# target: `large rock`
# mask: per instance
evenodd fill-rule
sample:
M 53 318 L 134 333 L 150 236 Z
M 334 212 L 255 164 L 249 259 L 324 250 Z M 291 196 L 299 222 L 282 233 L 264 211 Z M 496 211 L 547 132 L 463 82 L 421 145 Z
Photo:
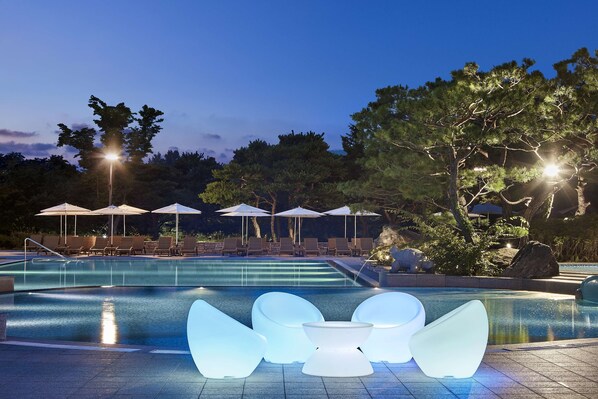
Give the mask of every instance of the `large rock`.
M 555 276 L 559 276 L 559 266 L 554 256 L 550 247 L 537 241 L 530 241 L 517 253 L 509 267 L 503 271 L 502 276 L 509 277 L 534 278 L 542 278 Z
M 494 250 L 492 250 L 490 254 L 490 260 L 492 264 L 496 266 L 500 271 L 504 270 L 511 265 L 514 258 L 518 252 L 518 250 L 514 248 L 503 248 L 505 247 Z
M 390 272 L 395 273 L 404 270 L 413 273 L 417 272 L 419 270 L 432 271 L 434 264 L 426 258 L 422 251 L 418 250 L 419 249 L 408 248 L 400 250 L 394 245 L 390 250 L 390 254 L 394 259 Z

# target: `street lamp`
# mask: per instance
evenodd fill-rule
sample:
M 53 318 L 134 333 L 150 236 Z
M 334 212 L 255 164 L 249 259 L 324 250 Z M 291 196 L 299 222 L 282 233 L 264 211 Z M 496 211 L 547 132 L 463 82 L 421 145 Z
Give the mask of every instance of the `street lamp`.
M 108 206 L 112 205 L 112 189 L 113 185 L 112 180 L 113 182 L 113 163 L 119 159 L 119 158 L 118 154 L 112 153 L 107 153 L 106 155 L 105 153 L 105 158 L 109 163 L 109 202 Z

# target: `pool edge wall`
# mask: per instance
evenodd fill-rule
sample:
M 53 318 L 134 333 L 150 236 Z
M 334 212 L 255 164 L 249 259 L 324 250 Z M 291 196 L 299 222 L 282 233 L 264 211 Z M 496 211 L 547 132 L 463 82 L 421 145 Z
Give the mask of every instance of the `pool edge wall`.
M 451 276 L 440 274 L 396 273 L 381 272 L 379 275 L 379 282 L 381 287 L 441 287 L 496 289 L 521 290 L 537 291 L 551 293 L 574 295 L 577 288 L 579 288 L 579 283 L 570 281 L 561 281 L 549 279 L 529 279 L 505 277 L 485 277 Z

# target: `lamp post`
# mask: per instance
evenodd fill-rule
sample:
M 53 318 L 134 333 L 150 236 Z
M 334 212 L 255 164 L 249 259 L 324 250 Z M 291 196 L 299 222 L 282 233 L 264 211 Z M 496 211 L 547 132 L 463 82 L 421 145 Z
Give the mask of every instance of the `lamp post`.
M 118 155 L 114 153 L 108 153 L 104 156 L 109 163 L 109 201 L 108 206 L 112 205 L 112 201 L 113 173 L 113 163 L 119 159 Z

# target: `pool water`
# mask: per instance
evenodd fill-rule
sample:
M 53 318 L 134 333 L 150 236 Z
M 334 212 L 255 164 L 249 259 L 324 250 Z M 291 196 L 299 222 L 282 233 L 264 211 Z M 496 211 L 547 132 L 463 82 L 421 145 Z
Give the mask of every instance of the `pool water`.
M 14 337 L 106 343 L 149 345 L 173 349 L 187 349 L 186 334 L 186 317 L 191 304 L 197 299 L 203 299 L 246 325 L 251 327 L 251 308 L 254 300 L 263 293 L 275 290 L 296 294 L 314 303 L 328 320 L 349 320 L 356 306 L 370 296 L 396 289 L 295 287 L 280 288 L 232 287 L 194 288 L 171 287 L 111 287 L 107 288 L 81 288 L 0 295 L 0 313 L 7 316 L 7 335 Z M 598 337 L 598 307 L 578 306 L 572 296 L 522 291 L 434 288 L 399 289 L 417 297 L 423 302 L 427 324 L 471 299 L 480 299 L 484 304 L 489 314 L 490 344 L 502 344 Z
M 593 275 L 598 274 L 598 264 L 594 263 L 559 263 L 559 270 L 562 272 L 572 272 L 581 273 L 589 275 Z
M 41 289 L 98 286 L 297 286 L 336 287 L 359 286 L 354 280 L 325 262 L 304 260 L 281 261 L 248 259 L 209 260 L 203 259 L 195 260 L 137 259 L 133 260 L 81 258 L 65 261 L 43 258 L 30 261 L 0 265 L 0 274 L 15 277 L 15 291 Z

